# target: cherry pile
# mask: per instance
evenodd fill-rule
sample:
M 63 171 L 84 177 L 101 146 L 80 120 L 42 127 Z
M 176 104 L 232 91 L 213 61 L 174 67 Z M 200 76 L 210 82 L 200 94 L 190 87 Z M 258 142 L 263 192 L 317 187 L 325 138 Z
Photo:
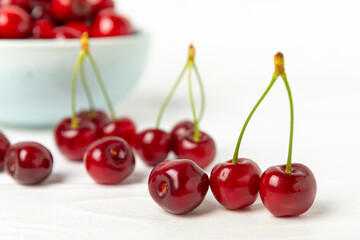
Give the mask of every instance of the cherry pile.
M 136 127 L 133 121 L 129 117 L 117 118 L 100 73 L 95 61 L 89 49 L 89 37 L 86 31 L 80 39 L 81 43 L 81 50 L 75 64 L 72 82 L 71 107 L 72 116 L 61 120 L 54 129 L 54 135 L 56 144 L 61 153 L 70 160 L 80 161 L 84 161 L 88 173 L 97 183 L 104 184 L 117 184 L 123 180 L 134 170 L 135 164 L 135 159 L 131 148 L 134 144 L 136 137 Z M 83 63 L 85 56 L 89 60 L 99 84 L 110 112 L 111 117 L 101 110 L 95 109 L 93 100 L 85 76 Z M 78 72 L 80 72 L 80 76 L 89 104 L 89 110 L 83 110 L 76 113 L 75 100 Z
M 198 69 L 194 61 L 195 53 L 194 47 L 190 44 L 188 56 L 188 59 L 184 67 L 170 92 L 164 102 L 159 113 L 156 124 L 156 128 L 147 129 L 141 132 L 137 135 L 136 148 L 138 154 L 145 163 L 150 166 L 155 166 L 166 159 L 170 151 L 172 151 L 180 158 L 192 159 L 196 164 L 202 168 L 204 168 L 212 162 L 216 153 L 215 141 L 206 133 L 199 130 L 199 123 L 204 112 L 205 102 L 205 96 L 203 86 Z M 178 86 L 184 75 L 187 69 L 188 71 L 188 83 L 190 102 L 193 115 L 193 121 L 185 120 L 180 122 L 174 126 L 170 133 L 160 129 L 159 127 L 162 115 L 171 98 Z M 192 90 L 192 83 L 191 79 L 192 71 L 193 69 L 197 77 L 201 92 L 201 108 L 199 116 L 196 114 Z
M 275 71 L 272 79 L 268 87 L 250 113 L 243 126 L 236 146 L 233 158 L 223 163 L 218 164 L 211 170 L 210 180 L 204 171 L 192 161 L 187 159 L 168 160 L 154 167 L 148 179 L 148 186 L 149 192 L 154 201 L 161 207 L 167 211 L 176 214 L 183 214 L 191 211 L 201 204 L 210 186 L 212 192 L 217 201 L 226 208 L 234 210 L 249 206 L 254 203 L 257 198 L 259 193 L 264 206 L 276 217 L 287 217 L 300 215 L 308 210 L 314 201 L 316 194 L 316 181 L 314 176 L 310 169 L 304 165 L 299 163 L 292 163 L 291 159 L 292 153 L 293 130 L 294 122 L 294 113 L 292 97 L 284 67 L 284 59 L 282 53 L 277 53 L 274 58 L 275 64 Z M 242 138 L 246 128 L 252 116 L 279 76 L 283 79 L 286 87 L 289 99 L 291 116 L 289 148 L 287 164 L 270 167 L 263 174 L 257 164 L 250 159 L 238 157 L 239 150 Z M 191 128 L 191 122 L 184 122 L 176 131 L 182 132 L 181 127 L 187 128 Z
M 125 35 L 133 33 L 132 26 L 126 18 L 118 14 L 114 9 L 114 4 L 113 0 L 0 0 L 0 34 L 0 38 L 11 39 L 17 39 L 32 38 L 41 39 L 64 38 L 79 38 L 83 32 L 89 32 L 91 37 L 105 37 Z

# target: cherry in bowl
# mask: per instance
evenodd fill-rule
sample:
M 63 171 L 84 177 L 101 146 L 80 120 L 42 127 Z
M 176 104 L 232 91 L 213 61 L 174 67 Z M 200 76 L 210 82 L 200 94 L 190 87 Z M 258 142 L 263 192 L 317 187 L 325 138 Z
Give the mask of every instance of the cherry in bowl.
M 193 210 L 199 206 L 204 199 L 209 187 L 209 179 L 206 173 L 192 161 L 187 159 L 177 159 L 175 160 L 168 160 L 161 163 L 154 167 L 150 174 L 148 181 L 148 186 L 149 192 L 154 201 L 162 208 L 167 211 L 174 214 L 184 214 Z
M 49 150 L 40 144 L 35 142 L 22 142 L 10 146 L 6 154 L 5 159 L 5 168 L 9 175 L 17 182 L 21 184 L 28 185 L 32 185 L 37 184 L 41 182 L 47 178 L 50 174 L 52 170 L 53 164 L 53 159 L 51 154 Z

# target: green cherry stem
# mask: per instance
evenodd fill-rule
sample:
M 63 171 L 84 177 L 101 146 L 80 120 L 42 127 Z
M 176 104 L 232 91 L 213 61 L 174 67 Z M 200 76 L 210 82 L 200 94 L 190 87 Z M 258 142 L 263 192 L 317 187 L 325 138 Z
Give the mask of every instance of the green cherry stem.
M 279 73 L 275 72 L 271 81 L 267 88 L 251 111 L 246 120 L 243 126 L 239 137 L 238 140 L 233 157 L 232 163 L 237 164 L 238 162 L 238 155 L 241 142 L 247 126 L 251 118 L 260 104 L 266 96 L 272 87 L 279 76 Z
M 291 91 L 290 88 L 287 78 L 286 74 L 284 71 L 281 75 L 282 78 L 287 90 L 289 100 L 290 108 L 290 115 L 291 119 L 290 124 L 290 135 L 289 142 L 288 157 L 286 166 L 285 171 L 285 173 L 291 173 L 292 171 L 291 162 L 292 164 L 292 150 L 293 140 L 294 122 L 294 109 Z
M 86 54 L 84 50 L 82 50 L 79 55 L 76 61 L 73 73 L 72 80 L 71 102 L 71 110 L 72 114 L 71 125 L 72 128 L 76 128 L 78 127 L 78 123 L 76 118 L 75 99 L 76 91 L 77 75 L 79 68 L 81 65 L 83 61 L 85 54 Z
M 193 62 L 191 59 L 188 63 L 188 83 L 190 102 L 192 111 L 194 120 L 194 141 L 196 142 L 200 140 L 198 125 L 198 120 L 196 114 L 195 106 L 194 101 L 192 90 L 191 74 L 192 72 Z
M 201 96 L 201 101 L 200 112 L 198 118 L 198 122 L 201 122 L 201 120 L 203 116 L 205 108 L 206 101 L 204 87 L 203 83 L 198 70 L 196 65 L 194 61 L 193 64 L 194 71 L 197 77 L 200 90 Z
M 100 86 L 106 102 L 109 109 L 112 120 L 115 121 L 116 119 L 116 115 L 112 104 L 106 89 L 95 61 L 92 55 L 88 50 L 86 53 L 86 54 L 88 58 L 89 59 L 95 74 L 98 82 Z
M 83 60 L 80 65 L 80 75 L 83 87 L 87 97 L 89 105 L 90 111 L 90 118 L 94 118 L 94 104 L 93 99 L 90 92 L 86 79 L 84 69 L 84 65 Z
M 178 78 L 172 88 L 162 105 L 158 115 L 157 117 L 156 126 L 157 130 L 159 128 L 161 119 L 164 111 L 172 97 L 180 82 L 185 73 L 188 64 L 186 63 Z

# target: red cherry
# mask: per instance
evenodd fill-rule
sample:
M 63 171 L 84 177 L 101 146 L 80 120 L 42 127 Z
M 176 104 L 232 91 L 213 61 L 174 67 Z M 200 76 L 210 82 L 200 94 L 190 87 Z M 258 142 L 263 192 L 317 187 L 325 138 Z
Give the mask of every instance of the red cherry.
M 50 20 L 51 19 L 50 8 L 50 2 L 48 1 L 42 1 L 36 0 L 38 1 L 31 1 L 30 3 L 31 13 L 31 17 L 34 19 L 46 19 Z
M 170 150 L 170 136 L 167 132 L 157 129 L 147 129 L 137 135 L 136 148 L 137 152 L 139 156 L 147 165 L 151 166 L 155 166 L 159 163 L 165 160 Z
M 53 18 L 58 21 L 62 22 L 66 22 L 68 21 L 85 19 L 85 17 L 89 16 L 91 8 L 87 0 L 51 0 L 50 7 L 50 12 Z
M 5 7 L 0 8 L 0 38 L 10 38 L 8 39 L 16 38 L 14 39 L 23 38 L 28 38 L 31 34 L 31 19 L 29 14 L 25 10 L 18 6 L 13 5 L 3 6 Z
M 6 152 L 10 145 L 10 143 L 6 137 L 0 132 L 0 172 L 3 169 L 4 165 L 4 160 Z
M 71 22 L 67 22 L 64 26 L 66 26 L 74 29 L 81 32 L 82 33 L 91 31 L 90 30 L 90 29 L 88 25 L 85 21 L 69 21 Z
M 96 16 L 94 20 L 91 28 L 90 35 L 92 37 L 105 37 L 125 35 L 131 34 L 133 31 L 131 26 L 127 19 L 117 14 L 113 9 L 109 8 L 100 11 Z
M 207 174 L 191 160 L 183 159 L 178 159 L 174 160 L 168 160 L 157 165 L 151 172 L 148 181 L 148 187 L 150 195 L 156 203 L 166 211 L 176 214 L 184 214 L 191 211 L 200 205 L 203 200 L 204 199 L 209 187 L 209 180 Z
M 65 26 L 59 26 L 54 29 L 54 34 L 55 38 L 63 38 L 61 39 L 70 38 L 80 38 L 81 36 L 81 32 L 75 29 Z
M 122 138 L 116 137 L 105 137 L 96 141 L 89 146 L 86 151 L 84 155 L 84 161 L 86 169 L 88 173 L 93 179 L 95 181 L 100 184 L 115 184 L 119 183 L 127 177 L 132 173 L 135 167 L 135 159 L 130 146 Z
M 191 130 L 192 130 L 194 126 L 193 122 L 188 120 L 184 120 L 175 125 L 170 133 L 171 137 L 171 148 L 173 152 L 177 155 L 178 155 L 178 152 L 176 147 L 179 140 L 181 138 L 185 135 Z
M 317 187 L 315 178 L 311 170 L 303 164 L 292 163 L 292 173 L 285 173 L 286 165 L 273 166 L 267 169 L 262 175 L 260 181 L 260 186 L 259 191 L 261 199 L 264 205 L 273 215 L 277 217 L 296 216 L 305 213 L 310 208 L 314 201 L 316 194 Z
M 80 161 L 83 159 L 84 152 L 89 145 L 96 140 L 98 136 L 97 133 L 97 128 L 95 124 L 87 119 L 77 118 L 78 124 L 77 128 L 71 127 L 71 118 L 66 118 L 61 121 L 56 127 L 54 131 L 55 140 L 58 147 L 61 153 L 67 157 L 68 159 Z
M 179 158 L 185 158 L 193 160 L 194 162 L 202 168 L 204 168 L 212 162 L 216 154 L 216 148 L 214 140 L 210 136 L 204 132 L 200 131 L 199 133 L 200 139 L 199 141 L 194 141 L 194 135 L 193 130 L 186 135 L 181 138 L 177 143 L 176 150 L 177 148 L 177 154 Z
M 106 136 L 115 136 L 123 138 L 130 146 L 134 146 L 136 139 L 136 128 L 135 123 L 129 118 L 127 118 L 123 117 L 125 118 L 120 118 L 115 121 L 112 121 L 104 125 L 103 126 L 100 130 L 101 132 L 101 136 L 105 137 Z
M 94 16 L 101 10 L 107 8 L 113 8 L 114 6 L 114 2 L 111 0 L 88 0 L 88 1 L 91 6 L 91 11 L 90 15 L 93 16 Z
M 34 38 L 47 39 L 54 38 L 54 31 L 55 25 L 52 21 L 45 19 L 39 19 L 41 20 L 36 20 L 34 23 L 32 31 L 33 35 Z
M 53 164 L 53 159 L 51 154 L 49 150 L 43 146 L 37 143 L 33 142 L 22 142 L 10 146 L 6 154 L 5 159 L 5 167 L 9 175 L 16 181 L 21 184 L 30 185 L 37 184 L 41 182 L 49 176 L 52 170 Z
M 87 110 L 83 110 L 76 114 L 77 117 L 89 120 L 93 122 L 99 129 L 106 124 L 111 122 L 111 120 L 107 114 L 101 110 L 97 110 L 91 111 Z
M 20 7 L 24 9 L 25 10 L 29 10 L 29 2 L 31 1 L 27 0 L 0 0 L 0 8 L 4 6 L 15 5 Z
M 239 158 L 237 163 L 232 163 L 232 159 L 224 163 L 218 164 L 212 169 L 210 179 L 210 187 L 214 196 L 220 204 L 229 209 L 237 209 L 247 207 L 254 203 L 258 196 L 259 182 L 261 174 L 261 170 L 255 162 L 249 159 L 243 158 Z

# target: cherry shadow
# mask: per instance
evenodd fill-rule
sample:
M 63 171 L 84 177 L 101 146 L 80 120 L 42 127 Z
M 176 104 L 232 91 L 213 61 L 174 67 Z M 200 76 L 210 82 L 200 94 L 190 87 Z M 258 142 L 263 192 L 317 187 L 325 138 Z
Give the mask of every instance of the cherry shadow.
M 141 172 L 136 172 L 136 171 L 134 172 L 118 185 L 129 185 L 139 183 L 143 181 L 146 177 L 145 173 Z
M 180 217 L 190 218 L 194 218 L 202 216 L 210 213 L 220 208 L 220 205 L 213 201 L 207 200 L 209 199 L 204 199 L 204 200 L 199 207 L 187 214 L 183 215 L 176 215 Z
M 40 186 L 43 186 L 55 184 L 63 183 L 65 179 L 65 176 L 63 174 L 56 172 L 55 173 L 51 173 L 50 176 L 41 183 Z

